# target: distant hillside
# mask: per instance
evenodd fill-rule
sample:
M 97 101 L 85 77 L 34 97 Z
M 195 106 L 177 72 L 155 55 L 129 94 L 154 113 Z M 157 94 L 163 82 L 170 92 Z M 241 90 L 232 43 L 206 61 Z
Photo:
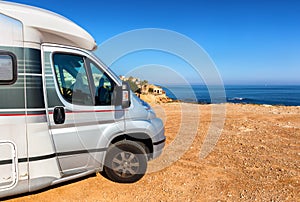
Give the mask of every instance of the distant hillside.
M 170 102 L 174 101 L 170 98 L 166 96 L 166 92 L 160 87 L 153 84 L 149 84 L 147 80 L 140 80 L 139 78 L 131 77 L 133 76 L 128 77 L 128 78 L 124 76 L 120 76 L 120 79 L 129 83 L 130 86 L 132 91 L 139 97 L 145 101 L 149 103 L 163 103 Z

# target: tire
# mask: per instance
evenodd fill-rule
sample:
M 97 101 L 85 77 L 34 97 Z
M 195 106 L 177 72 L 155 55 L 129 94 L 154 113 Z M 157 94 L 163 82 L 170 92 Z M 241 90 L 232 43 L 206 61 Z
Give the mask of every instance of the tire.
M 124 140 L 111 145 L 108 149 L 105 160 L 104 171 L 107 177 L 111 180 L 115 182 L 124 183 L 132 183 L 137 181 L 142 178 L 145 174 L 147 169 L 147 157 L 144 148 L 136 142 Z

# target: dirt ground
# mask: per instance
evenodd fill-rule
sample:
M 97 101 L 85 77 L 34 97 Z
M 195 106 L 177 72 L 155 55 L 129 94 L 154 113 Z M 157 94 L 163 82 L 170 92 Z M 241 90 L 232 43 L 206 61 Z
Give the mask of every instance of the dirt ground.
M 118 184 L 110 181 L 98 174 L 56 187 L 51 188 L 35 193 L 11 199 L 10 201 L 116 201 L 300 201 L 300 107 L 293 107 L 258 105 L 227 104 L 217 105 L 222 109 L 213 111 L 214 105 L 204 105 L 172 103 L 153 106 L 157 114 L 164 119 L 167 139 L 167 146 L 163 156 L 149 163 L 149 172 L 139 181 L 133 184 Z M 210 141 L 212 150 L 205 158 L 201 158 L 200 154 L 204 145 L 205 138 L 209 132 L 210 127 L 215 138 Z M 213 142 L 219 134 L 213 131 L 221 131 L 221 137 L 214 148 Z M 220 126 L 224 117 L 225 122 L 224 127 Z M 225 108 L 226 114 L 222 113 Z M 210 116 L 214 113 L 215 117 Z

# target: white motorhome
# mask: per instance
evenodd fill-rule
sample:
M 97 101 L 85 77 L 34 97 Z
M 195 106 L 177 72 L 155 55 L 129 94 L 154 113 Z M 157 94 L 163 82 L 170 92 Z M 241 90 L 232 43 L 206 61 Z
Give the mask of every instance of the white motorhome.
M 145 174 L 148 161 L 159 156 L 165 144 L 164 127 L 162 122 L 155 114 L 149 105 L 136 97 L 130 92 L 128 84 L 124 83 L 91 52 L 97 48 L 95 41 L 85 30 L 62 16 L 39 8 L 0 1 L 0 156 L 0 197 L 10 196 L 21 193 L 34 191 L 42 188 L 100 171 L 105 172 L 108 178 L 117 182 L 128 183 L 137 181 Z

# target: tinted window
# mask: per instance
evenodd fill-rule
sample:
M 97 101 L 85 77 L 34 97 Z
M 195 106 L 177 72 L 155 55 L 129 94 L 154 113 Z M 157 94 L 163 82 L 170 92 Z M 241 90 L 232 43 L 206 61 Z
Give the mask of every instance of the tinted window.
M 95 64 L 89 60 L 88 65 L 90 68 L 91 76 L 93 80 L 95 99 L 95 104 L 98 105 L 112 105 L 113 93 L 114 88 L 115 84 L 109 76 L 104 72 Z
M 12 84 L 16 81 L 17 77 L 16 73 L 17 69 L 16 62 L 16 58 L 12 53 L 0 52 L 0 83 L 3 84 Z
M 54 67 L 59 88 L 60 92 L 65 100 L 73 104 L 84 105 L 93 105 L 93 101 L 90 89 L 89 82 L 87 74 L 84 60 L 84 56 L 73 55 L 60 53 L 56 53 L 53 57 Z

